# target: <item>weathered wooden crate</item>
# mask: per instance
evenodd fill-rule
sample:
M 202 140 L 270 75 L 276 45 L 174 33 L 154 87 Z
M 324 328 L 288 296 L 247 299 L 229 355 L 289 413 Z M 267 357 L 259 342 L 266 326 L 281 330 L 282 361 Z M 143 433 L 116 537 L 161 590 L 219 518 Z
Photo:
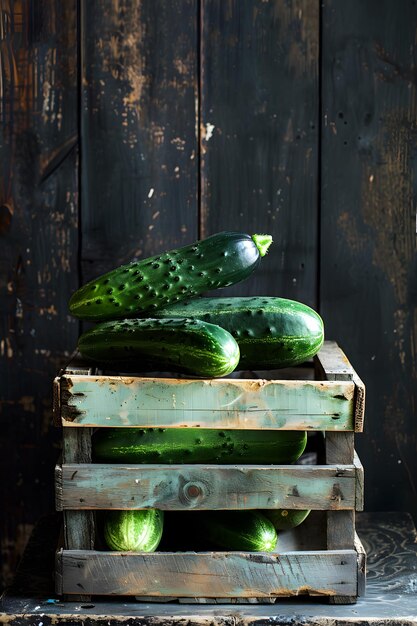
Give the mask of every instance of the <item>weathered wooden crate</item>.
M 326 342 L 313 363 L 291 371 L 254 373 L 249 379 L 246 372 L 221 379 L 203 379 L 109 375 L 90 369 L 76 359 L 56 379 L 54 385 L 54 412 L 56 423 L 63 427 L 63 462 L 56 469 L 56 509 L 64 511 L 64 546 L 57 552 L 56 589 L 59 594 L 95 595 L 127 595 L 156 600 L 178 598 L 186 601 L 243 602 L 306 595 L 326 596 L 335 602 L 354 602 L 364 589 L 365 554 L 355 531 L 355 511 L 363 508 L 363 469 L 354 450 L 354 433 L 363 429 L 365 387 L 335 342 Z M 157 508 L 164 510 L 229 509 L 312 509 L 312 513 L 303 525 L 280 536 L 276 553 L 192 552 L 120 553 L 95 549 L 95 511 L 109 509 L 136 509 Z M 311 464 L 281 465 L 141 465 L 95 464 L 91 462 L 91 437 L 93 429 L 107 427 L 191 427 L 205 428 L 305 430 L 322 433 L 324 456 Z

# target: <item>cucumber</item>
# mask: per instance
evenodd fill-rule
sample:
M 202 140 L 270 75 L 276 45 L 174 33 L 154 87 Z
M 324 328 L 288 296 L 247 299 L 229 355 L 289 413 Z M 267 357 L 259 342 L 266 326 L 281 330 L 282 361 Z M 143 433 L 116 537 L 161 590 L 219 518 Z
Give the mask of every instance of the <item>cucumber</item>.
M 318 313 L 303 303 L 276 297 L 255 297 L 198 298 L 187 303 L 178 303 L 157 311 L 154 317 L 185 317 L 203 320 L 223 327 L 233 335 L 239 345 L 240 351 L 239 369 L 274 369 L 293 366 L 303 362 L 316 354 L 322 345 L 324 338 L 323 322 Z
M 149 509 L 145 510 L 118 510 L 106 512 L 105 517 L 103 531 L 105 541 L 109 549 L 120 551 L 138 551 L 151 552 L 155 551 L 159 544 L 162 536 L 163 528 L 163 512 L 156 509 Z
M 286 530 L 294 528 L 302 523 L 306 519 L 310 512 L 310 510 L 299 510 L 277 509 L 272 509 L 270 510 L 262 510 L 263 514 L 272 522 L 276 530 Z
M 208 511 L 200 518 L 200 532 L 205 535 L 213 544 L 224 549 L 234 551 L 256 551 L 269 552 L 275 550 L 277 543 L 277 533 L 271 521 L 260 512 L 255 510 L 243 510 L 241 511 L 231 510 L 225 511 Z
M 85 320 L 102 321 L 152 313 L 157 309 L 172 303 L 196 296 L 207 290 L 223 287 L 242 281 L 252 273 L 258 265 L 261 257 L 265 255 L 272 241 L 270 235 L 253 235 L 231 232 L 222 232 L 184 247 L 122 266 L 97 278 L 83 286 L 72 295 L 69 304 L 70 313 L 74 316 Z
M 131 428 L 101 428 L 93 436 L 93 457 L 96 462 L 123 463 L 159 463 L 164 464 L 187 463 L 191 464 L 200 463 L 231 464 L 237 463 L 248 464 L 287 464 L 295 462 L 304 451 L 308 435 L 303 431 L 224 430 L 192 428 L 170 428 L 166 429 L 150 428 L 143 429 Z
M 85 358 L 106 364 L 112 369 L 142 371 L 170 370 L 205 377 L 214 377 L 225 376 L 234 370 L 239 360 L 239 348 L 231 334 L 218 326 L 196 319 L 192 320 L 179 318 L 171 319 L 128 319 L 102 323 L 82 334 L 78 342 L 78 349 Z

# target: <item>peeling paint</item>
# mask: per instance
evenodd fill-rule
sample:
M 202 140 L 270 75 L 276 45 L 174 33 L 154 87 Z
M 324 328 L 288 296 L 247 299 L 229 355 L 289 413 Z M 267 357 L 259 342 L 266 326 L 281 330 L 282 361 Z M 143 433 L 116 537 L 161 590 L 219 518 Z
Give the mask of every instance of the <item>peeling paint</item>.
M 208 122 L 207 122 L 205 126 L 205 135 L 203 138 L 207 142 L 212 138 L 215 127 L 214 125 Z

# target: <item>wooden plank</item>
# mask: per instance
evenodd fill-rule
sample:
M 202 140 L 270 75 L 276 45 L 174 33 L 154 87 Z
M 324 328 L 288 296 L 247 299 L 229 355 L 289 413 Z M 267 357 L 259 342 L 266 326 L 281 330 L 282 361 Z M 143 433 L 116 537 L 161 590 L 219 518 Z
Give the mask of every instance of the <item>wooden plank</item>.
M 0 115 L 1 119 L 0 142 L 0 407 L 2 423 L 8 426 L 0 433 L 0 474 L 14 479 L 1 481 L 0 495 L 3 513 L 0 528 L 2 562 L 0 574 L 0 588 L 9 584 L 31 530 L 39 518 L 53 506 L 50 471 L 56 460 L 57 433 L 51 433 L 51 379 L 67 359 L 78 334 L 78 321 L 68 318 L 67 301 L 70 293 L 78 287 L 77 262 L 78 231 L 77 136 L 77 2 L 53 0 L 2 0 L 0 8 Z
M 215 509 L 272 509 L 277 508 L 327 510 L 351 509 L 355 507 L 356 469 L 352 466 L 299 466 L 283 465 L 279 466 L 193 465 L 149 465 L 65 464 L 57 472 L 58 482 L 62 490 L 59 495 L 60 506 L 64 509 L 132 509 L 157 508 L 162 510 Z
M 111 595 L 129 595 L 193 597 L 286 597 L 306 594 L 323 596 L 340 595 L 355 596 L 357 588 L 357 554 L 354 550 L 322 552 L 291 552 L 275 555 L 264 553 L 215 552 L 211 553 L 128 553 L 64 550 L 57 553 L 57 571 L 62 573 L 62 590 L 67 594 L 83 592 L 88 594 Z
M 355 512 L 352 510 L 343 510 L 339 511 L 327 511 L 327 550 L 335 550 L 352 549 L 354 544 L 355 528 Z
M 417 104 L 415 25 L 417 21 L 417 5 L 412 2 L 393 3 L 389 0 L 354 0 L 350 2 L 327 0 L 323 3 L 322 54 L 323 110 L 321 208 L 322 225 L 321 242 L 321 312 L 326 323 L 326 332 L 347 347 L 350 360 L 363 378 L 372 401 L 367 414 L 368 428 L 356 445 L 367 472 L 367 507 L 376 511 L 388 503 L 392 510 L 403 510 L 404 506 L 417 518 L 417 465 L 416 442 L 417 396 L 416 374 L 417 368 L 417 303 L 415 295 L 416 248 L 416 161 L 415 157 Z
M 254 293 L 279 295 L 303 301 L 313 306 L 316 302 L 317 270 L 317 223 L 318 117 L 319 3 L 308 0 L 293 0 L 289 2 L 266 2 L 262 0 L 219 2 L 215 0 L 205 0 L 201 5 L 201 95 L 200 118 L 201 186 L 201 230 L 204 235 L 223 230 L 241 229 L 251 233 L 261 231 L 273 234 L 274 242 L 266 258 L 251 279 L 228 289 L 229 294 L 250 295 Z
M 365 385 L 356 373 L 353 378 L 353 382 L 355 383 L 355 402 L 354 416 L 355 432 L 362 432 L 364 427 L 365 407 Z
M 321 349 L 314 359 L 317 379 L 332 380 L 352 380 L 355 384 L 355 432 L 362 432 L 363 428 L 365 408 L 365 386 L 351 365 L 345 354 L 337 344 L 336 342 L 330 341 L 325 341 Z
M 361 597 L 365 595 L 366 587 L 366 569 L 367 555 L 363 545 L 358 535 L 355 532 L 355 537 L 354 544 L 358 557 L 358 583 L 357 596 Z
M 198 213 L 197 200 L 198 178 L 197 120 L 196 101 L 198 91 L 197 70 L 197 0 L 143 0 L 139 3 L 128 0 L 83 0 L 81 49 L 83 73 L 82 80 L 82 203 L 83 209 L 81 262 L 84 281 L 136 258 L 142 258 L 195 241 L 198 236 Z
M 63 426 L 104 426 L 108 427 L 151 426 L 165 427 L 184 426 L 252 429 L 261 428 L 293 430 L 353 430 L 354 384 L 349 381 L 269 381 L 261 379 L 176 379 L 100 376 L 95 377 L 63 376 L 61 380 L 61 415 Z
M 355 490 L 356 496 L 356 500 L 355 511 L 363 511 L 364 507 L 364 469 L 356 452 L 355 451 L 354 460 L 354 464 L 356 471 L 356 485 Z
M 70 511 L 64 511 L 64 547 L 71 549 L 84 549 L 89 550 L 94 548 L 95 538 L 95 523 L 93 511 L 84 511 L 72 510 Z M 64 463 L 87 463 L 91 462 L 91 439 L 92 431 L 88 428 L 84 429 L 66 429 L 63 433 L 63 440 L 62 457 Z M 90 598 L 88 595 L 79 595 L 79 600 L 88 602 Z M 59 489 L 59 484 L 56 484 L 56 489 Z M 60 579 L 58 584 L 61 585 Z
M 350 432 L 343 433 L 337 432 L 327 432 L 325 435 L 325 447 L 326 463 L 331 464 L 339 463 L 344 464 L 349 464 L 354 462 L 354 433 Z
M 347 357 L 335 341 L 330 341 L 326 340 L 321 348 L 315 357 L 315 361 L 325 380 L 352 380 L 355 372 Z

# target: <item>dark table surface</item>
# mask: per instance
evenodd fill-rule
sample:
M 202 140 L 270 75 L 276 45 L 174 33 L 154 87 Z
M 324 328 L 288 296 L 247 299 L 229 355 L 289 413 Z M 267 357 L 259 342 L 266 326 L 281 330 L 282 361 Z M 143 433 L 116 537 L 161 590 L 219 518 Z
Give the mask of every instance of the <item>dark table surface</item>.
M 139 602 L 132 599 L 93 599 L 90 603 L 64 602 L 54 594 L 52 576 L 55 546 L 60 524 L 59 517 L 52 515 L 43 519 L 33 533 L 12 586 L 2 597 L 0 622 L 12 625 L 49 626 L 53 624 L 95 626 L 130 626 L 134 624 L 155 626 L 162 623 L 167 626 L 229 626 L 272 624 L 281 626 L 342 626 L 355 624 L 417 626 L 417 535 L 412 519 L 407 513 L 363 513 L 357 515 L 357 530 L 368 556 L 366 596 L 351 605 L 328 605 L 318 598 L 313 599 L 281 600 L 269 605 L 243 604 L 155 604 Z

